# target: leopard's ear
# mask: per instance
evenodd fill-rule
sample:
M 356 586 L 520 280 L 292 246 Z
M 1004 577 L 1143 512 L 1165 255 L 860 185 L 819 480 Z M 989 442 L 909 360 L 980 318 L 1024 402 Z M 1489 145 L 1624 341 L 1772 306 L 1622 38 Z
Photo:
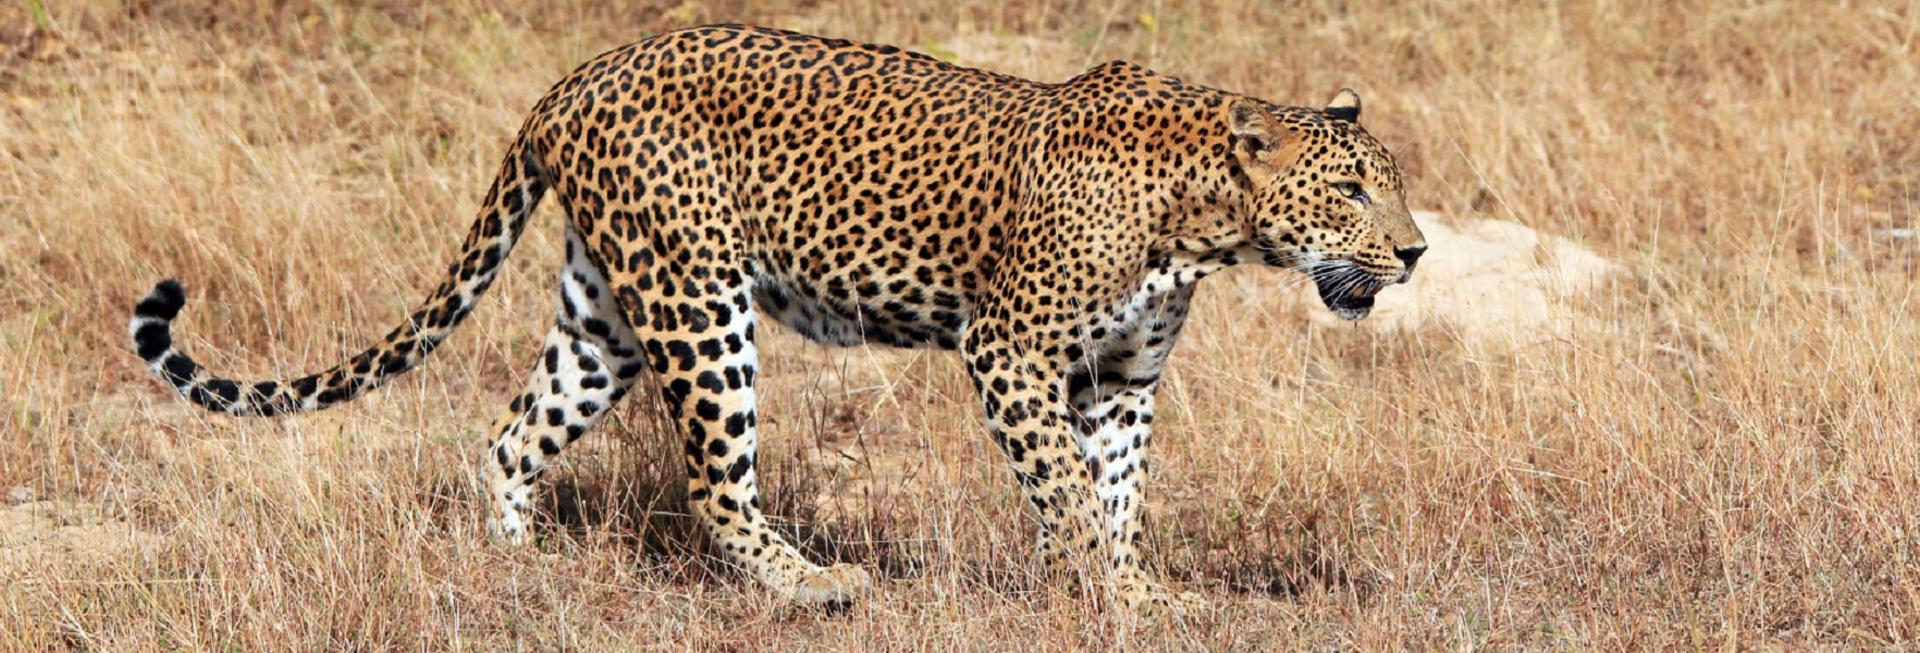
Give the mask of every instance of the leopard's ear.
M 1241 168 L 1256 180 L 1269 179 L 1283 171 L 1291 163 L 1299 136 L 1295 130 L 1285 124 L 1264 103 L 1246 98 L 1237 98 L 1228 107 L 1228 121 L 1233 155 Z
M 1231 134 L 1235 141 L 1235 149 L 1244 153 L 1257 155 L 1272 152 L 1287 144 L 1294 136 L 1293 131 L 1287 127 L 1261 102 L 1246 98 L 1238 98 L 1232 102 L 1229 108 L 1229 125 Z
M 1351 88 L 1342 88 L 1328 104 L 1323 111 L 1337 119 L 1357 124 L 1361 111 L 1361 99 Z

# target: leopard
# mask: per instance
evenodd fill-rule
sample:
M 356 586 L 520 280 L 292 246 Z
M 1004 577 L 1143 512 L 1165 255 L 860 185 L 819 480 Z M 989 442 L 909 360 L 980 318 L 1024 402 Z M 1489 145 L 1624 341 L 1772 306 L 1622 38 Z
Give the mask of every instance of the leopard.
M 282 380 L 238 381 L 212 373 L 183 351 L 171 328 L 187 297 L 179 280 L 162 280 L 137 301 L 128 327 L 133 350 L 151 371 L 193 405 L 236 416 L 290 415 L 340 405 L 415 367 L 442 344 L 492 286 L 543 196 L 558 197 L 565 223 L 555 316 L 525 385 L 495 423 L 483 458 L 487 533 L 509 545 L 528 541 L 537 480 L 643 379 L 681 444 L 689 511 L 718 557 L 790 602 L 844 608 L 874 587 L 873 575 L 856 563 L 815 564 L 770 521 L 758 488 L 760 328 L 771 322 L 823 344 L 956 350 L 976 392 L 983 423 L 1037 522 L 1036 563 L 1053 578 L 1074 574 L 1131 609 L 1188 604 L 1195 593 L 1176 593 L 1144 559 L 1142 522 L 1156 395 L 1201 279 L 1244 263 L 1305 275 L 1328 310 L 1349 321 L 1367 317 L 1380 290 L 1407 281 L 1427 244 L 1407 209 L 1402 174 L 1393 154 L 1359 125 L 1361 98 L 1346 87 L 1319 108 L 1287 106 L 1183 81 L 1122 60 L 1096 65 L 1062 82 L 1042 82 L 959 65 L 896 47 L 745 25 L 713 25 L 666 32 L 602 53 L 573 69 L 539 99 L 513 139 L 442 282 L 378 343 L 324 371 Z

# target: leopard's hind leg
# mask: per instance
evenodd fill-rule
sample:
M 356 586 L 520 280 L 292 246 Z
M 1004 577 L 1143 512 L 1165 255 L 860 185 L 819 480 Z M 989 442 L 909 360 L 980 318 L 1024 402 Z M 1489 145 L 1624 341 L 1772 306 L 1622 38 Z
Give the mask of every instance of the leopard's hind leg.
M 776 531 L 764 513 L 757 482 L 758 418 L 755 385 L 761 367 L 755 341 L 756 312 L 752 296 L 752 277 L 744 261 L 738 231 L 728 226 L 727 212 L 721 209 L 702 229 L 664 230 L 627 246 L 628 256 L 609 270 L 613 288 L 639 338 L 662 395 L 664 408 L 683 440 L 690 505 L 714 545 L 743 570 L 789 599 L 830 609 L 848 606 L 871 581 L 859 566 L 840 564 L 825 567 L 811 563 Z M 692 204 L 724 207 L 724 202 L 711 200 Z
M 517 396 L 495 429 L 499 435 L 488 451 L 491 501 L 495 507 L 488 523 L 495 536 L 514 544 L 525 540 L 527 527 L 526 511 L 531 502 L 533 484 L 560 452 L 597 423 L 626 393 L 634 378 L 644 370 L 643 354 L 599 267 L 592 261 L 576 234 L 569 228 L 566 242 L 567 264 L 560 277 L 560 301 L 555 325 L 546 337 L 538 363 L 523 393 Z

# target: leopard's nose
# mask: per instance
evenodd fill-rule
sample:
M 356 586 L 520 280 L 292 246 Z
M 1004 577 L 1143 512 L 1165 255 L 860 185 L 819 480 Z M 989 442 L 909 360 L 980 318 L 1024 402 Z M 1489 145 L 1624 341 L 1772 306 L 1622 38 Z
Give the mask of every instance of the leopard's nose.
M 1394 253 L 1397 258 L 1403 262 L 1404 270 L 1398 282 L 1404 283 L 1409 279 L 1412 271 L 1419 258 L 1426 252 L 1427 246 L 1421 245 L 1411 247 L 1397 248 Z
M 1402 261 L 1406 268 L 1410 269 L 1413 268 L 1417 261 L 1427 250 L 1426 246 L 1422 245 L 1395 249 L 1394 254 Z

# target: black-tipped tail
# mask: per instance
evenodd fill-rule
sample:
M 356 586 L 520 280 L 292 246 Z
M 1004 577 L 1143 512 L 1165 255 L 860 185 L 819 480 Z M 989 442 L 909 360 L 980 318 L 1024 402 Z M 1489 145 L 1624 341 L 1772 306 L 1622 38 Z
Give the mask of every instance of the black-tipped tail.
M 169 279 L 159 283 L 136 304 L 129 328 L 135 350 L 153 372 L 190 400 L 211 410 L 236 414 L 270 415 L 285 411 L 289 402 L 278 392 L 279 384 L 274 382 L 244 383 L 208 376 L 197 363 L 174 347 L 170 324 L 186 303 L 185 291 L 177 280 Z
M 136 304 L 129 328 L 135 351 L 155 374 L 173 386 L 182 396 L 207 409 L 237 415 L 257 415 L 266 416 L 319 408 L 291 389 L 295 387 L 311 387 L 317 383 L 317 374 L 285 385 L 277 381 L 243 382 L 212 376 L 191 358 L 174 346 L 170 324 L 184 306 L 186 298 L 182 285 L 176 280 L 168 279 L 159 283 Z
M 157 371 L 164 369 L 165 359 L 172 346 L 170 322 L 178 315 L 185 302 L 184 290 L 178 281 L 169 279 L 159 283 L 137 303 L 130 329 L 137 354 Z M 188 360 L 186 364 L 191 366 L 192 362 Z M 192 376 L 190 371 L 184 376 Z
M 348 401 L 419 364 L 460 324 L 492 282 L 547 187 L 537 159 L 528 147 L 524 129 L 504 160 L 499 173 L 467 235 L 460 257 L 448 272 L 450 276 L 405 321 L 374 346 L 325 371 L 286 381 L 241 382 L 213 376 L 179 349 L 171 334 L 171 323 L 185 303 L 185 292 L 176 280 L 161 281 L 137 303 L 128 329 L 136 352 L 156 374 L 192 402 L 214 411 L 240 415 L 272 415 L 316 410 Z

